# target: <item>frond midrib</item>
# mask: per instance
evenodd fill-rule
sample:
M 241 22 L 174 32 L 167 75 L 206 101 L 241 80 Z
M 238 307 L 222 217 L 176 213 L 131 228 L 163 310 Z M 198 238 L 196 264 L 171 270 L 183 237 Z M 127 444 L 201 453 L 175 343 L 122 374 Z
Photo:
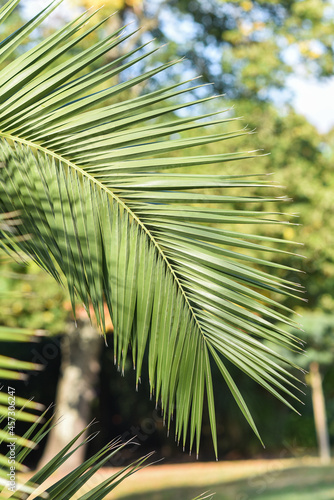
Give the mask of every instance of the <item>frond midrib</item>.
M 147 235 L 154 245 L 165 262 L 174 279 L 176 284 L 184 299 L 189 309 L 197 327 L 201 334 L 204 340 L 206 340 L 205 334 L 197 319 L 196 315 L 190 303 L 185 291 L 162 248 L 146 226 L 140 219 L 137 214 L 133 212 L 129 206 L 109 188 L 102 183 L 92 175 L 84 170 L 78 165 L 51 150 L 31 141 L 0 131 L 0 137 L 24 144 L 32 148 L 40 151 L 66 164 L 71 168 L 75 170 L 85 177 L 91 182 L 97 185 L 101 190 L 106 192 L 110 196 L 134 219 Z

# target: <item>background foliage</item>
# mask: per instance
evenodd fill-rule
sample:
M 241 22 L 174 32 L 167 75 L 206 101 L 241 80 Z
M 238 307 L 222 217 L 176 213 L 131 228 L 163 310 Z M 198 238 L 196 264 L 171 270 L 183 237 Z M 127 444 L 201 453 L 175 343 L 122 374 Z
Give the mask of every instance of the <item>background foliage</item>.
M 307 303 L 296 303 L 287 298 L 285 304 L 303 314 L 308 311 L 332 315 L 334 294 L 333 167 L 334 150 L 333 145 L 334 129 L 327 134 L 321 134 L 301 116 L 297 115 L 290 107 L 285 85 L 287 77 L 298 69 L 323 79 L 333 72 L 333 20 L 331 3 L 314 0 L 275 2 L 204 2 L 175 1 L 164 3 L 118 2 L 119 16 L 122 20 L 134 19 L 147 20 L 149 28 L 143 31 L 143 40 L 153 35 L 157 37 L 158 42 L 171 41 L 163 51 L 165 59 L 186 55 L 185 70 L 189 75 L 202 74 L 204 81 L 213 81 L 216 91 L 226 93 L 238 116 L 246 116 L 249 127 L 258 129 L 256 135 L 242 137 L 237 149 L 262 148 L 271 155 L 244 163 L 245 172 L 253 171 L 256 160 L 259 174 L 275 172 L 275 179 L 287 188 L 281 193 L 293 198 L 293 208 L 286 202 L 282 210 L 298 212 L 298 225 L 277 231 L 268 226 L 267 235 L 305 242 L 304 248 L 299 250 L 306 258 L 298 264 L 306 274 L 300 276 L 300 283 L 306 287 Z M 67 295 L 34 267 L 28 268 L 7 264 L 1 279 L 0 286 L 5 297 L 0 313 L 1 324 L 43 328 L 54 334 L 61 334 L 68 316 Z M 100 435 L 103 442 L 120 433 L 131 432 L 131 426 L 141 427 L 154 411 L 142 389 L 138 394 L 133 391 L 134 380 L 129 376 L 121 379 L 114 370 L 110 351 L 103 350 L 101 388 L 95 410 L 101 421 L 104 432 Z M 289 412 L 240 374 L 238 381 L 248 399 L 255 416 L 261 400 L 261 419 L 265 422 L 281 422 L 273 434 L 270 424 L 263 434 L 269 453 L 276 453 L 285 439 L 287 448 L 302 446 L 315 446 L 311 407 L 308 393 L 302 420 Z M 222 393 L 217 401 L 221 455 L 226 457 L 249 456 L 263 452 L 235 410 L 235 406 L 228 395 Z M 143 446 L 151 449 L 161 445 L 161 455 L 184 459 L 170 440 L 166 440 L 160 417 L 152 418 L 156 425 L 152 433 L 144 433 Z M 328 366 L 325 373 L 324 387 L 327 398 L 331 438 L 334 439 L 333 368 Z M 49 380 L 41 374 L 25 387 L 26 394 L 34 393 L 38 384 L 41 389 L 41 402 L 49 402 Z M 200 154 L 217 153 L 218 146 L 201 146 Z M 284 256 L 284 265 L 296 266 L 296 259 Z M 203 446 L 202 457 L 213 458 L 209 450 Z M 171 30 L 171 25 L 176 19 L 182 29 Z M 204 444 L 209 431 L 208 423 L 203 428 Z M 186 38 L 182 44 L 178 44 L 178 31 Z M 14 279 L 17 272 L 25 278 L 20 281 Z M 35 347 L 42 356 L 43 343 Z M 169 75 L 178 80 L 179 75 L 170 71 Z M 278 109 L 274 106 L 277 101 L 285 104 Z M 31 359 L 31 351 L 27 350 L 27 360 Z M 219 154 L 224 151 L 224 146 L 219 145 Z M 131 371 L 130 362 L 126 366 L 126 371 Z M 283 205 L 277 204 L 277 209 L 281 210 Z

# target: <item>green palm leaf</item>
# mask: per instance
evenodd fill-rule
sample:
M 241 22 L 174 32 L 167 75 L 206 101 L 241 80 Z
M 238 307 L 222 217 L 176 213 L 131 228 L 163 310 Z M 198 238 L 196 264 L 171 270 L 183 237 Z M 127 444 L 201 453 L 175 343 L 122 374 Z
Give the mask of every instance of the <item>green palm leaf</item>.
M 153 453 L 146 455 L 101 481 L 93 487 L 89 485 L 89 480 L 113 457 L 134 440 L 122 443 L 120 438 L 115 439 L 104 446 L 90 458 L 86 460 L 79 466 L 48 487 L 44 483 L 52 478 L 58 470 L 70 457 L 75 451 L 96 436 L 96 433 L 83 439 L 80 443 L 80 438 L 88 429 L 88 427 L 78 433 L 63 449 L 28 480 L 24 482 L 20 476 L 17 477 L 15 486 L 9 482 L 6 464 L 8 468 L 8 459 L 6 459 L 5 468 L 0 476 L 0 496 L 5 488 L 14 493 L 1 498 L 23 499 L 34 498 L 47 498 L 51 500 L 60 500 L 74 498 L 79 498 L 83 500 L 101 500 L 105 497 L 124 480 L 148 465 L 144 464 Z M 29 428 L 26 434 L 30 439 L 29 444 L 36 446 L 45 438 L 55 424 L 50 427 L 52 417 L 45 422 L 40 429 L 36 429 L 42 418 L 46 416 L 47 410 L 41 415 L 38 421 Z M 31 450 L 22 439 L 16 441 L 16 453 L 18 458 L 15 466 L 17 471 L 27 471 L 20 463 Z M 88 490 L 85 494 L 84 489 Z
M 69 58 L 61 58 L 95 28 L 83 28 L 89 14 L 85 14 L 8 64 L 0 75 L 0 98 L 1 211 L 19 211 L 22 222 L 18 232 L 33 235 L 30 239 L 18 243 L 19 248 L 60 281 L 66 277 L 73 305 L 78 297 L 89 311 L 90 304 L 103 331 L 105 321 L 103 304 L 107 303 L 114 327 L 115 363 L 123 370 L 129 343 L 139 383 L 144 353 L 147 349 L 151 393 L 161 403 L 168 428 L 176 406 L 176 434 L 185 447 L 190 422 L 190 449 L 195 441 L 198 453 L 204 396 L 207 395 L 214 446 L 217 452 L 211 364 L 216 363 L 222 375 L 253 430 L 258 432 L 244 400 L 228 371 L 224 358 L 231 362 L 288 405 L 287 396 L 296 397 L 291 389 L 297 379 L 281 366 L 282 356 L 262 343 L 262 338 L 298 350 L 298 339 L 274 324 L 278 320 L 289 326 L 295 323 L 286 315 L 290 312 L 273 298 L 278 294 L 298 296 L 299 286 L 272 272 L 272 267 L 284 271 L 289 268 L 266 259 L 259 259 L 238 249 L 284 252 L 275 240 L 246 235 L 229 229 L 231 224 L 286 224 L 278 214 L 224 208 L 224 203 L 246 203 L 273 199 L 229 196 L 228 189 L 238 187 L 265 186 L 269 183 L 240 175 L 212 176 L 165 172 L 180 167 L 204 166 L 234 161 L 253 156 L 252 152 L 226 154 L 173 156 L 183 149 L 233 138 L 249 132 L 245 130 L 206 135 L 201 132 L 191 139 L 173 135 L 212 124 L 216 127 L 232 120 L 228 118 L 209 120 L 215 113 L 178 119 L 173 112 L 194 104 L 203 104 L 207 99 L 182 103 L 182 95 L 192 89 L 178 84 L 119 102 L 115 98 L 171 66 L 174 62 L 157 67 L 127 81 L 104 87 L 125 69 L 144 58 L 142 47 L 78 78 L 78 73 L 126 38 L 120 31 Z M 0 44 L 0 54 L 9 55 L 34 25 L 30 23 Z M 216 191 L 218 187 L 223 194 L 202 194 L 200 187 Z M 17 2 L 9 1 L 3 11 L 9 11 Z M 162 116 L 172 113 L 170 121 L 161 122 Z M 43 19 L 48 10 L 34 20 L 35 24 Z
M 38 416 L 28 410 L 39 410 L 43 408 L 43 405 L 27 399 L 17 396 L 13 381 L 18 380 L 23 380 L 27 378 L 25 371 L 40 370 L 41 366 L 34 363 L 26 362 L 6 356 L 0 355 L 0 422 L 3 426 L 0 430 L 0 443 L 11 443 L 15 441 L 16 450 L 20 447 L 27 449 L 33 448 L 35 444 L 27 435 L 21 436 L 17 435 L 16 424 L 17 421 L 34 422 L 38 421 Z M 0 341 L 21 342 L 36 341 L 36 332 L 26 329 L 17 329 L 0 326 Z M 0 454 L 0 494 L 2 489 L 1 485 L 2 479 L 7 479 L 8 471 L 10 463 L 8 455 Z M 15 470 L 22 471 L 26 469 L 18 459 L 15 453 Z M 5 384 L 3 380 L 9 380 Z

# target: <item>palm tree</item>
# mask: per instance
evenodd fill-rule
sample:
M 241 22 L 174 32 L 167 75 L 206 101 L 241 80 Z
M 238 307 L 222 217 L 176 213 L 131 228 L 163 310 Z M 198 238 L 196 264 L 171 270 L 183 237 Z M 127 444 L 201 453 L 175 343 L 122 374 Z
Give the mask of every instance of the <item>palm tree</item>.
M 175 412 L 176 437 L 185 446 L 189 433 L 189 448 L 199 449 L 203 405 L 206 395 L 214 447 L 217 455 L 215 411 L 211 366 L 214 362 L 255 434 L 259 434 L 245 401 L 228 370 L 228 362 L 232 363 L 291 408 L 290 397 L 298 400 L 294 391 L 296 378 L 279 362 L 288 360 L 274 349 L 262 343 L 262 338 L 295 350 L 300 349 L 297 338 L 275 324 L 279 320 L 289 327 L 295 324 L 289 317 L 290 311 L 279 302 L 277 294 L 298 295 L 298 285 L 283 278 L 287 267 L 272 261 L 271 254 L 285 252 L 279 240 L 230 230 L 230 224 L 288 224 L 277 215 L 249 209 L 246 205 L 260 199 L 226 194 L 229 188 L 265 187 L 270 184 L 242 175 L 207 175 L 204 170 L 208 165 L 234 161 L 255 156 L 254 152 L 233 152 L 204 156 L 175 154 L 184 149 L 234 138 L 250 132 L 244 129 L 228 133 L 223 126 L 234 118 L 219 115 L 220 111 L 198 115 L 177 113 L 191 105 L 204 105 L 208 98 L 193 101 L 184 98 L 195 88 L 190 80 L 121 100 L 122 95 L 178 62 L 165 64 L 113 85 L 113 78 L 156 51 L 147 52 L 144 45 L 87 73 L 88 66 L 129 37 L 119 30 L 84 50 L 76 50 L 69 58 L 64 57 L 102 23 L 90 27 L 85 25 L 95 14 L 85 13 L 3 67 L 0 77 L 0 146 L 1 212 L 19 211 L 22 224 L 17 228 L 18 234 L 30 234 L 30 238 L 18 242 L 15 248 L 34 260 L 60 283 L 66 282 L 74 311 L 76 300 L 81 300 L 89 314 L 90 306 L 103 333 L 105 329 L 105 303 L 114 327 L 113 339 L 115 362 L 122 371 L 130 344 L 138 384 L 141 376 L 144 353 L 148 351 L 148 367 L 151 394 L 161 403 L 168 429 Z M 0 64 L 4 62 L 30 32 L 37 27 L 60 2 L 55 1 L 0 44 Z M 0 10 L 2 23 L 20 0 L 9 0 Z M 241 210 L 215 208 L 233 203 L 243 204 L 248 208 Z M 201 165 L 204 174 L 184 173 L 184 168 Z M 181 133 L 199 129 L 198 137 L 184 138 Z M 206 127 L 221 126 L 221 133 L 209 134 Z M 254 256 L 253 250 L 270 253 L 268 259 Z

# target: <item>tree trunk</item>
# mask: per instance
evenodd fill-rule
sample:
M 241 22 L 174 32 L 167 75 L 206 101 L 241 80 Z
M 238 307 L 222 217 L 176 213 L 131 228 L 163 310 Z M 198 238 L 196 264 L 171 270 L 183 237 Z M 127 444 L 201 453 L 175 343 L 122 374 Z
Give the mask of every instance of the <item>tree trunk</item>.
M 103 342 L 103 338 L 87 318 L 87 320 L 78 319 L 78 328 L 72 322 L 62 339 L 61 350 L 62 355 L 60 379 L 58 383 L 56 401 L 56 416 L 54 423 L 60 418 L 56 425 L 50 432 L 44 453 L 37 467 L 42 467 L 52 458 L 78 433 L 88 424 L 91 418 L 91 404 L 95 396 L 95 389 L 100 370 L 100 354 Z M 66 462 L 62 471 L 77 467 L 84 460 L 85 452 L 85 446 L 81 446 Z M 76 445 L 83 441 L 86 434 L 84 433 Z
M 320 459 L 323 464 L 328 464 L 330 461 L 330 448 L 325 405 L 321 376 L 319 369 L 319 364 L 313 361 L 310 365 L 310 384 L 312 392 L 312 399 L 314 416 L 319 452 Z

